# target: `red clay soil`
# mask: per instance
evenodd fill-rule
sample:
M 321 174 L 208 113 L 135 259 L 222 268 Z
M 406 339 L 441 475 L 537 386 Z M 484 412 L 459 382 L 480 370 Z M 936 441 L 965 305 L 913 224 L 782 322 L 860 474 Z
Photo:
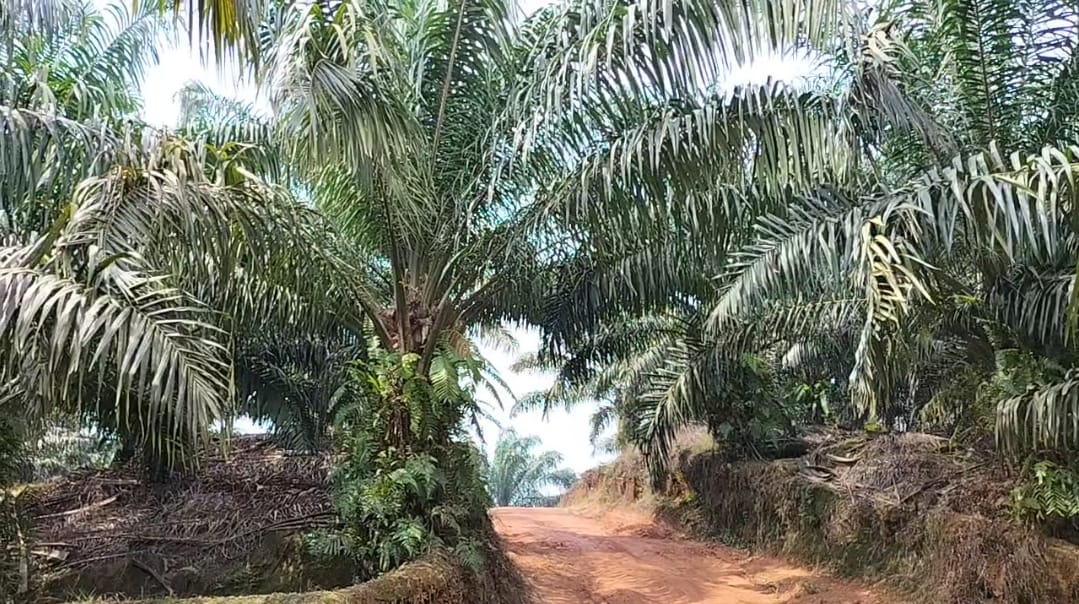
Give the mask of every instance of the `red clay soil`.
M 752 556 L 726 547 L 683 539 L 641 514 L 625 510 L 591 511 L 579 508 L 498 508 L 490 512 L 496 529 L 502 537 L 510 556 L 533 586 L 539 603 L 550 604 L 879 604 L 894 603 L 867 588 L 766 557 Z

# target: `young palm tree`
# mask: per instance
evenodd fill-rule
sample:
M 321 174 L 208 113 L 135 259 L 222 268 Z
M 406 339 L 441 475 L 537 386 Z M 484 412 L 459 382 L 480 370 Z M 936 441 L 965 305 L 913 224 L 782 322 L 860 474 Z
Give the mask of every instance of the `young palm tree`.
M 487 469 L 487 479 L 488 489 L 496 506 L 530 506 L 545 498 L 544 490 L 552 486 L 566 491 L 575 481 L 577 477 L 572 470 L 562 467 L 563 457 L 555 451 L 536 452 L 541 443 L 537 437 L 521 436 L 511 429 L 500 433 L 494 452 Z

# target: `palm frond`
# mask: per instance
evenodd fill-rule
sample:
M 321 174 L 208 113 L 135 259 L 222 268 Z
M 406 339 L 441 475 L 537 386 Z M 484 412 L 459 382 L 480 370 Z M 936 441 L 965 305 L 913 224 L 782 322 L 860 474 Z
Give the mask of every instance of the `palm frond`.
M 997 409 L 998 442 L 1004 447 L 1011 450 L 1032 450 L 1048 448 L 1069 449 L 1079 444 L 1079 384 L 1070 372 L 1062 381 L 1033 388 L 1027 392 L 1001 402 Z
M 227 355 L 208 312 L 185 300 L 182 293 L 164 285 L 161 278 L 123 269 L 99 252 L 90 258 L 88 284 L 64 277 L 27 262 L 33 258 L 14 254 L 0 271 L 0 285 L 6 310 L 0 317 L 6 375 L 20 378 L 29 398 L 43 405 L 32 413 L 41 418 L 55 401 L 74 401 L 66 391 L 109 371 L 116 379 L 114 401 L 85 401 L 99 406 L 112 405 L 124 424 L 144 426 L 156 450 L 167 448 L 163 436 L 187 439 L 206 435 L 212 422 L 222 417 L 228 403 Z M 38 373 L 38 369 L 48 372 L 51 378 Z
M 258 26 L 264 10 L 269 3 L 264 0 L 180 0 L 174 3 L 169 3 L 162 0 L 133 0 L 133 6 L 137 9 L 155 9 L 162 12 L 171 11 L 179 18 L 184 19 L 189 26 L 192 40 L 211 47 L 218 62 L 222 62 L 227 58 L 234 57 L 243 62 L 257 62 L 260 58 L 260 46 L 258 36 Z

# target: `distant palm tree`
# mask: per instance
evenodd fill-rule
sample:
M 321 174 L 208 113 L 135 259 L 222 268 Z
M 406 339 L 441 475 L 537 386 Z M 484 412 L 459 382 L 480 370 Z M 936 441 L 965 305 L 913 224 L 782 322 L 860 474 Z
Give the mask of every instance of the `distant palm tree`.
M 562 467 L 563 458 L 560 453 L 553 451 L 538 453 L 534 450 L 541 444 L 539 439 L 533 436 L 521 436 L 511 429 L 500 434 L 488 472 L 488 489 L 496 506 L 525 506 L 543 497 L 542 489 L 551 486 L 567 489 L 576 479 L 576 475 L 572 470 Z

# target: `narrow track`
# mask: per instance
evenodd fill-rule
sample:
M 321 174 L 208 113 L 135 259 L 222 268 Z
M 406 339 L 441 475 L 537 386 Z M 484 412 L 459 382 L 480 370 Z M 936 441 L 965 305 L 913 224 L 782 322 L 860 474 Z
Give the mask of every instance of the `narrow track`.
M 540 603 L 547 604 L 883 604 L 889 602 L 867 588 L 787 564 L 772 558 L 752 557 L 733 549 L 681 539 L 639 514 L 623 510 L 596 512 L 559 508 L 499 508 L 491 511 L 495 528 L 503 538 L 510 555 L 531 584 Z

